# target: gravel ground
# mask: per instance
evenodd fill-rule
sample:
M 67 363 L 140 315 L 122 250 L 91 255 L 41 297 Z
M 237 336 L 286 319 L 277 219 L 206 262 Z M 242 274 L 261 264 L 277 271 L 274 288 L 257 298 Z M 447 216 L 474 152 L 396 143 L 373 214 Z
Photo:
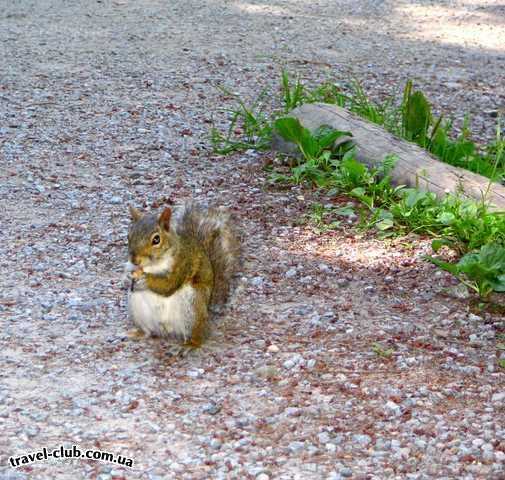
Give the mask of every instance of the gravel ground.
M 505 479 L 505 374 L 497 367 L 505 326 L 503 316 L 473 313 L 450 277 L 419 259 L 430 243 L 415 237 L 384 242 L 357 233 L 352 226 L 318 236 L 301 220 L 310 201 L 334 202 L 298 188 L 283 190 L 266 187 L 262 156 L 250 153 L 223 158 L 212 154 L 208 144 L 209 123 L 227 124 L 218 84 L 251 98 L 265 85 L 276 86 L 283 65 L 306 80 L 360 78 L 374 96 L 382 97 L 412 77 L 440 109 L 461 118 L 463 112 L 472 112 L 478 139 L 492 137 L 496 114 L 505 106 L 505 8 L 496 2 L 343 0 L 250 2 L 208 0 L 136 1 L 23 0 L 0 3 L 0 235 L 3 276 L 0 297 L 1 330 L 0 337 L 0 479 L 344 479 Z M 121 274 L 126 255 L 127 203 L 153 208 L 190 198 L 231 207 L 246 240 L 244 262 L 234 299 L 216 323 L 213 337 L 201 354 L 175 360 L 166 356 L 166 343 L 155 339 L 134 342 L 125 339 L 128 323 Z M 79 460 L 37 462 L 16 470 L 8 466 L 8 457 L 62 445 L 109 451 L 135 460 L 132 470 L 109 463 Z M 377 342 L 390 354 L 379 355 L 372 350 Z

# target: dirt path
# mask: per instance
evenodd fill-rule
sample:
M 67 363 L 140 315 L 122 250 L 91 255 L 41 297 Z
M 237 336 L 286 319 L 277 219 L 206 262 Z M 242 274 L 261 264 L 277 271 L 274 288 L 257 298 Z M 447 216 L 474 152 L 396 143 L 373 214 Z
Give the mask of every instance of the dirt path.
M 496 365 L 505 327 L 502 316 L 471 314 L 467 301 L 443 294 L 455 284 L 419 258 L 430 249 L 428 243 L 412 237 L 387 243 L 360 236 L 351 227 L 316 236 L 302 219 L 311 201 L 333 201 L 299 189 L 283 190 L 266 188 L 262 157 L 252 153 L 224 158 L 212 154 L 208 144 L 209 122 L 225 125 L 224 98 L 216 84 L 251 98 L 265 85 L 275 88 L 282 66 L 312 82 L 329 76 L 361 78 L 374 96 L 382 96 L 412 77 L 440 108 L 462 118 L 462 112 L 473 112 L 476 131 L 483 139 L 492 135 L 497 111 L 505 105 L 505 11 L 496 2 L 352 1 L 94 1 L 5 2 L 0 11 L 0 259 L 3 271 L 0 293 L 0 479 L 311 479 L 500 479 L 505 477 L 505 376 Z M 214 338 L 201 356 L 173 362 L 168 358 L 162 341 L 124 341 L 128 326 L 121 275 L 126 252 L 127 202 L 151 208 L 191 197 L 232 208 L 246 240 L 244 264 L 235 298 L 216 327 Z M 75 445 L 83 449 L 100 449 L 134 459 L 132 470 L 106 462 L 45 460 L 13 470 L 7 459 L 41 449 Z M 393 351 L 388 357 L 373 352 L 375 343 Z

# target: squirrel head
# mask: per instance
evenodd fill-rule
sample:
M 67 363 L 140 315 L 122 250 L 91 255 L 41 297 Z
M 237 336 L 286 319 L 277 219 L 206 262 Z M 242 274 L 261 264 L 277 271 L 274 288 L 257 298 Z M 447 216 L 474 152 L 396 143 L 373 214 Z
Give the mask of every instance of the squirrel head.
M 160 274 L 165 273 L 171 269 L 173 258 L 177 248 L 177 235 L 170 225 L 172 213 L 171 208 L 165 208 L 160 215 L 152 214 L 143 214 L 138 210 L 130 206 L 130 210 L 131 222 L 128 234 L 128 243 L 129 259 L 132 264 L 142 269 L 145 273 Z

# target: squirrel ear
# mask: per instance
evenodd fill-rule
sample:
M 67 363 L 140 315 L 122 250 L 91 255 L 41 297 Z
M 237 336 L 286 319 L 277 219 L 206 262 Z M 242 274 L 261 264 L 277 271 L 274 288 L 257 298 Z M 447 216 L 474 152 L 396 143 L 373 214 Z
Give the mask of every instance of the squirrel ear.
M 170 228 L 170 221 L 172 214 L 172 210 L 168 207 L 164 209 L 159 218 L 159 225 L 168 231 Z
M 142 219 L 142 214 L 139 210 L 134 207 L 130 205 L 129 204 L 129 209 L 130 215 L 133 221 L 138 221 L 141 217 Z

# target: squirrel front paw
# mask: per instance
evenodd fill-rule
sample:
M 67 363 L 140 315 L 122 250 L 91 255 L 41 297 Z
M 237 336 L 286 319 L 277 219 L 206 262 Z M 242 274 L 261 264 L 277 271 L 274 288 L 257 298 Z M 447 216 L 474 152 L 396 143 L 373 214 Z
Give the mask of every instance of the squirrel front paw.
M 144 272 L 142 268 L 140 266 L 130 273 L 131 277 L 131 278 L 135 280 L 139 280 L 143 278 L 144 276 Z
M 134 291 L 138 291 L 147 289 L 147 285 L 145 276 L 143 276 L 139 278 L 132 278 L 132 280 L 131 289 Z
M 126 263 L 124 272 L 123 277 L 123 285 L 131 290 L 140 290 L 146 288 L 145 275 L 142 268 L 134 265 L 130 262 Z

